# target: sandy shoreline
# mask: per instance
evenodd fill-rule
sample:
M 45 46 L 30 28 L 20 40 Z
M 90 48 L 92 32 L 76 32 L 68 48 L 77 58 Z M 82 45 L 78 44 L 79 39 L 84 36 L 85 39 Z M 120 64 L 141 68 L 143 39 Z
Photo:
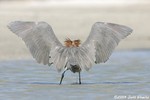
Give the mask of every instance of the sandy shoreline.
M 83 42 L 87 37 L 90 31 L 91 27 L 94 22 L 100 21 L 111 22 L 126 25 L 130 27 L 134 30 L 132 34 L 122 41 L 120 43 L 116 50 L 121 50 L 150 49 L 150 35 L 149 31 L 150 21 L 150 4 L 139 4 L 126 6 L 120 7 L 122 6 L 117 6 L 107 7 L 109 6 L 101 7 L 97 6 L 77 7 L 78 6 L 70 7 L 65 6 L 59 7 L 55 6 L 44 7 L 40 7 L 42 8 L 36 6 L 28 8 L 30 7 L 26 6 L 29 4 L 19 5 L 16 3 L 12 3 L 11 7 L 5 6 L 7 2 L 1 2 L 0 11 L 0 44 L 0 60 L 11 59 L 17 59 L 32 58 L 28 50 L 22 40 L 15 35 L 10 32 L 6 27 L 9 22 L 16 20 L 21 20 L 26 21 L 24 20 L 35 21 L 44 21 L 48 22 L 52 26 L 55 33 L 61 42 L 63 42 L 66 37 L 70 37 L 72 39 L 76 39 L 80 37 L 80 38 Z M 14 8 L 12 7 L 15 6 Z

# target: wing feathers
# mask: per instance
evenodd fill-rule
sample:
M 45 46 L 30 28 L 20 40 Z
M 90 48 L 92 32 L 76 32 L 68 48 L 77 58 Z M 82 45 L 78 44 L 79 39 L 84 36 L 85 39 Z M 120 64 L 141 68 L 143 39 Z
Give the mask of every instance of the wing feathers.
M 132 32 L 132 29 L 126 26 L 122 25 L 115 24 L 111 23 L 97 22 L 92 26 L 92 27 L 91 31 L 87 39 L 82 45 L 84 47 L 88 48 L 89 52 L 93 52 L 94 50 L 92 49 L 95 49 L 94 55 L 96 59 L 95 62 L 98 63 L 106 62 L 109 58 L 111 54 L 120 41 L 120 40 L 125 38 L 127 36 Z M 88 45 L 92 45 L 94 42 L 94 46 L 93 48 L 89 48 Z
M 39 23 L 30 22 L 14 21 L 16 22 L 11 22 L 8 26 L 9 29 L 14 33 L 23 39 L 25 43 L 29 49 L 32 55 L 37 61 L 39 63 L 48 64 L 49 62 L 52 63 L 57 67 L 58 71 L 59 71 L 66 66 L 67 62 L 79 64 L 82 69 L 85 68 L 87 71 L 91 68 L 94 63 L 99 63 L 106 62 L 109 58 L 111 54 L 120 41 L 122 39 L 129 35 L 132 31 L 132 29 L 126 26 L 111 23 L 97 22 L 92 26 L 91 31 L 87 39 L 81 46 L 77 48 L 71 47 L 72 48 L 67 48 L 63 46 L 62 45 L 56 37 L 51 27 L 51 26 L 44 22 L 37 22 Z M 50 60 L 49 58 L 50 55 Z
M 29 49 L 32 55 L 37 61 L 39 63 L 43 63 L 44 65 L 49 63 L 49 58 L 50 50 L 54 48 L 51 47 L 63 46 L 62 45 L 56 37 L 51 27 L 51 26 L 44 22 L 37 22 L 39 23 L 31 22 L 15 21 L 13 22 L 11 22 L 8 26 L 9 29 L 14 33 L 23 39 L 23 40 Z

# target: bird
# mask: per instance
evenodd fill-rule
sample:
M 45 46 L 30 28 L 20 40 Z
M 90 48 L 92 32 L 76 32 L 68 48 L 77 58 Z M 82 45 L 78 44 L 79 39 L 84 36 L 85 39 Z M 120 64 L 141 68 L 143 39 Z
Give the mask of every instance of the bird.
M 117 46 L 121 40 L 125 38 L 132 33 L 133 30 L 130 27 L 123 25 L 113 23 L 105 22 L 95 22 L 92 26 L 90 33 L 86 40 L 85 40 L 82 44 L 80 39 L 72 40 L 70 38 L 66 38 L 63 45 L 60 41 L 59 41 L 54 32 L 51 26 L 47 22 L 41 21 L 37 22 L 27 21 L 12 21 L 7 25 L 10 30 L 11 31 L 18 36 L 22 38 L 22 39 L 25 43 L 33 57 L 38 63 L 42 63 L 42 64 L 51 66 L 53 64 L 56 68 L 59 73 L 63 70 L 59 84 L 62 84 L 62 81 L 64 77 L 65 71 L 69 70 L 74 73 L 79 73 L 79 80 L 78 84 L 81 84 L 81 76 L 80 74 L 82 70 L 84 70 L 88 71 L 94 64 L 105 63 L 109 58 L 114 50 Z

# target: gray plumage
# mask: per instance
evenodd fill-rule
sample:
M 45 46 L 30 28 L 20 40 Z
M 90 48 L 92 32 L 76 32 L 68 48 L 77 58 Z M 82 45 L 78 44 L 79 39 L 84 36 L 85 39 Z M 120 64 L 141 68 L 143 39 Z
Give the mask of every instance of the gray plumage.
M 79 66 L 81 70 L 82 69 L 88 70 L 96 63 L 101 63 L 106 62 L 112 53 L 113 51 L 120 41 L 122 39 L 129 35 L 132 31 L 132 29 L 126 26 L 111 23 L 97 22 L 92 26 L 91 31 L 86 41 L 82 43 L 79 47 L 64 47 L 56 37 L 50 25 L 49 25 L 45 22 L 37 22 L 39 23 L 32 22 L 14 21 L 16 22 L 11 22 L 8 26 L 9 29 L 14 33 L 23 39 L 23 40 L 29 49 L 32 55 L 36 60 L 38 63 L 42 63 L 45 65 L 51 63 L 53 63 L 60 72 L 65 67 L 70 68 L 72 64 L 72 66 Z
M 94 63 L 102 63 L 107 61 L 113 51 L 120 41 L 122 39 L 129 35 L 132 31 L 132 29 L 126 26 L 111 23 L 97 22 L 93 25 L 90 33 L 86 41 L 78 47 L 69 47 L 69 48 L 62 45 L 55 35 L 50 25 L 49 25 L 45 22 L 37 22 L 39 23 L 32 22 L 14 21 L 9 24 L 8 27 L 11 31 L 23 39 L 23 40 L 29 49 L 32 55 L 37 61 L 38 63 L 42 63 L 45 65 L 51 63 L 53 63 L 60 72 L 66 65 L 66 67 L 70 67 L 70 65 L 76 65 L 80 66 L 81 69 L 85 69 L 88 70 L 92 67 Z

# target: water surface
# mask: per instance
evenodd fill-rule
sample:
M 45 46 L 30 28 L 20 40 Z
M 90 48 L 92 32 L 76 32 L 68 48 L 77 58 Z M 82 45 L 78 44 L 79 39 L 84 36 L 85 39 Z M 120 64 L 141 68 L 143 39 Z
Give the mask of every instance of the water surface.
M 108 100 L 115 99 L 115 96 L 126 96 L 126 100 L 130 96 L 148 96 L 150 100 L 150 51 L 122 51 L 114 52 L 108 61 L 104 64 L 100 64 L 96 65 L 88 72 L 84 71 L 81 73 L 82 79 L 82 84 L 80 85 L 77 84 L 78 80 L 78 73 L 74 74 L 70 72 L 71 71 L 66 72 L 62 85 L 58 84 L 60 80 L 61 74 L 57 72 L 54 66 L 51 67 L 38 64 L 33 59 L 25 60 L 18 60 L 0 61 L 0 100 L 57 100 L 71 100 L 69 99 L 76 100 L 103 100 Z M 147 98 L 143 100 L 148 100 Z

